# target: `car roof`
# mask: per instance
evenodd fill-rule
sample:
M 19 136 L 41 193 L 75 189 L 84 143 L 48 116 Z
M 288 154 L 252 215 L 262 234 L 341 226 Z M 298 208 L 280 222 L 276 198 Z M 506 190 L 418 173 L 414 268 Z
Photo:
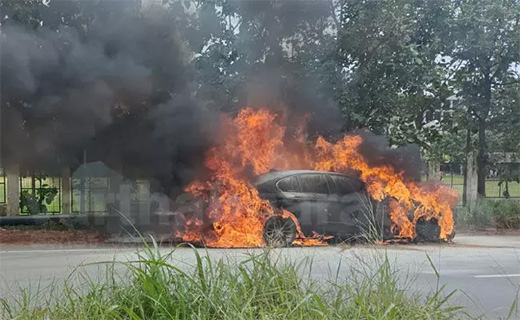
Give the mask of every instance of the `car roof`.
M 308 173 L 311 174 L 326 174 L 341 175 L 343 176 L 357 179 L 357 177 L 350 175 L 334 172 L 325 171 L 307 170 L 285 170 L 283 171 L 274 171 L 264 174 L 257 176 L 254 182 L 254 185 L 259 185 L 267 182 L 273 180 L 278 180 L 290 176 L 304 174 Z

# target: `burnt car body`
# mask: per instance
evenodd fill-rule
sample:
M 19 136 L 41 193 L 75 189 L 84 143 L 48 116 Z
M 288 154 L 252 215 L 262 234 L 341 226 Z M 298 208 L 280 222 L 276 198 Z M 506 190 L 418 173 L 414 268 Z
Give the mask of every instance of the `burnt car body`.
M 268 200 L 279 214 L 282 208 L 292 213 L 297 220 L 303 234 L 307 237 L 312 237 L 315 233 L 332 238 L 333 241 L 376 240 L 374 239 L 389 240 L 396 237 L 391 231 L 391 221 L 389 213 L 388 200 L 376 201 L 367 193 L 364 183 L 356 176 L 332 172 L 305 170 L 290 170 L 286 171 L 275 171 L 257 176 L 252 182 L 253 186 L 257 189 L 261 198 Z M 201 231 L 212 228 L 211 220 L 205 214 L 209 204 L 204 198 L 186 193 L 176 199 L 175 208 L 173 216 L 178 229 L 187 222 L 196 218 L 202 222 Z M 268 246 L 288 246 L 296 239 L 297 233 L 296 226 L 293 220 L 280 214 L 269 218 L 264 225 L 264 240 Z M 437 221 L 433 219 L 429 221 L 418 221 L 416 228 L 417 235 L 415 241 L 427 241 L 438 240 L 440 231 Z M 413 219 L 412 211 L 409 219 Z M 205 199 L 210 199 L 209 194 Z
M 376 201 L 368 195 L 364 183 L 355 176 L 331 172 L 304 170 L 288 170 L 271 172 L 257 177 L 253 184 L 259 192 L 262 198 L 268 200 L 276 208 L 282 208 L 294 214 L 298 221 L 305 236 L 311 236 L 314 232 L 324 235 L 333 236 L 335 240 L 351 240 L 372 238 L 385 239 L 392 239 L 396 236 L 391 233 L 391 223 L 388 206 L 388 199 L 381 201 Z M 276 242 L 281 245 L 289 245 L 294 239 L 294 227 L 288 219 L 284 220 L 278 217 L 275 221 L 267 221 L 264 233 L 278 234 Z M 417 234 L 415 241 L 427 241 L 438 240 L 440 232 L 436 219 L 428 221 L 418 221 L 416 230 Z M 272 242 L 269 238 L 264 235 L 266 242 Z M 413 219 L 412 211 L 409 219 Z
M 314 232 L 321 234 L 333 236 L 336 240 L 341 239 L 354 239 L 367 232 L 375 232 L 381 235 L 390 236 L 390 228 L 391 222 L 387 213 L 386 202 L 376 202 L 366 192 L 364 183 L 354 176 L 331 172 L 304 170 L 290 170 L 272 172 L 257 177 L 253 184 L 257 189 L 262 198 L 268 200 L 276 208 L 282 208 L 294 214 L 298 221 L 304 234 L 309 237 Z

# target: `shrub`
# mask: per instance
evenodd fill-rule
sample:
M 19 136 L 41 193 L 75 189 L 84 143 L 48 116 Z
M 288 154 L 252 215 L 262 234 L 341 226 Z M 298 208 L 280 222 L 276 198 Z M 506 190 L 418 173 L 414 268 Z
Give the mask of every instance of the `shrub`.
M 479 230 L 491 227 L 493 226 L 493 218 L 491 213 L 491 207 L 489 202 L 483 201 L 479 201 L 476 206 L 473 210 L 468 210 L 468 208 L 460 208 L 457 212 L 456 217 L 456 221 L 459 226 L 461 226 Z
M 520 201 L 510 200 L 501 200 L 499 201 L 495 201 L 494 205 L 493 210 L 494 221 L 497 228 L 504 229 L 520 229 Z
M 483 229 L 491 227 L 495 227 L 499 229 L 516 229 L 520 228 L 520 201 L 508 199 L 494 200 L 486 199 L 478 200 L 476 207 L 470 211 L 465 208 L 459 209 L 456 216 L 456 221 L 459 226 L 464 226 L 476 229 Z

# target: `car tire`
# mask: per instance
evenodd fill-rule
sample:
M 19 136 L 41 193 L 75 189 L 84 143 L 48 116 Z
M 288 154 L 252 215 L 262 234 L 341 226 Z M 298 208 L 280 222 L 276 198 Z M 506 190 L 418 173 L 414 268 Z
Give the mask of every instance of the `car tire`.
M 440 238 L 440 232 L 441 230 L 437 220 L 433 218 L 429 220 L 421 219 L 417 220 L 416 229 L 416 236 L 415 241 L 419 242 L 423 242 L 438 241 Z
M 292 243 L 296 237 L 296 226 L 294 222 L 291 218 L 284 218 L 279 216 L 275 216 L 268 219 L 264 225 L 264 231 L 263 235 L 265 244 L 269 247 L 286 247 L 292 244 Z

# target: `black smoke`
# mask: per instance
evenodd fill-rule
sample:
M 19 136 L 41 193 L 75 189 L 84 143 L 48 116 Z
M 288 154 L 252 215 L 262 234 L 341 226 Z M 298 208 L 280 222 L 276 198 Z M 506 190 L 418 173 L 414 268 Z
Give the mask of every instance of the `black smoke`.
M 373 166 L 388 164 L 394 167 L 396 171 L 402 173 L 405 180 L 410 181 L 419 181 L 424 168 L 424 164 L 420 155 L 420 148 L 416 145 L 412 144 L 396 147 L 391 147 L 387 138 L 383 136 L 376 135 L 364 130 L 359 130 L 354 133 L 361 136 L 363 141 L 358 150 L 362 156 L 366 159 L 369 164 Z
M 213 123 L 217 118 L 192 98 L 193 73 L 186 65 L 190 57 L 178 38 L 178 33 L 168 17 L 159 13 L 148 17 L 114 6 L 109 12 L 83 24 L 34 27 L 17 23 L 2 24 L 1 31 L 1 160 L 3 166 L 15 163 L 21 166 L 22 171 L 44 170 L 48 172 L 67 166 L 75 167 L 81 163 L 85 152 L 89 161 L 101 160 L 118 169 L 123 168 L 135 177 L 156 178 L 163 187 L 185 183 L 191 179 L 196 168 L 201 166 L 204 152 L 211 143 Z
M 183 10 L 181 1 L 171 1 L 173 9 L 145 15 L 131 6 L 135 1 L 51 1 L 49 6 L 39 5 L 41 23 L 18 21 L 15 14 L 6 14 L 11 21 L 2 20 L 0 30 L 1 52 L 0 56 L 1 122 L 0 166 L 18 163 L 23 171 L 56 171 L 66 166 L 74 168 L 84 162 L 102 161 L 131 178 L 144 178 L 152 180 L 158 189 L 168 192 L 188 182 L 202 170 L 205 152 L 213 143 L 218 124 L 218 112 L 235 112 L 249 104 L 287 111 L 296 120 L 288 123 L 300 124 L 302 115 L 309 115 L 309 139 L 318 134 L 330 137 L 341 135 L 341 112 L 334 99 L 339 84 L 332 83 L 335 67 L 332 63 L 333 47 L 332 35 L 323 28 L 311 29 L 319 23 L 327 23 L 332 1 L 228 1 L 225 10 L 231 10 L 244 19 L 232 44 L 200 52 L 203 43 L 193 40 L 214 38 L 218 25 L 209 11 L 212 4 L 201 7 L 199 25 L 194 28 L 178 19 Z M 386 139 L 365 134 L 362 152 L 376 164 L 385 162 L 407 171 L 407 177 L 415 178 L 419 171 L 418 148 L 389 149 Z M 299 35 L 301 30 L 306 30 L 305 35 L 316 39 L 294 47 L 291 54 L 282 45 L 284 40 Z M 16 6 L 23 2 L 11 1 Z

